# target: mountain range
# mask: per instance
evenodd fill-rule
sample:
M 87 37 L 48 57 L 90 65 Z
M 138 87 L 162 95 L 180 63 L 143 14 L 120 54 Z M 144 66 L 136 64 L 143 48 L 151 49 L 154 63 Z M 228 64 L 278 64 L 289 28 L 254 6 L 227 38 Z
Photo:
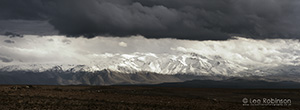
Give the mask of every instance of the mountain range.
M 53 63 L 49 64 L 28 64 L 6 65 L 0 65 L 0 84 L 29 84 L 52 85 L 101 85 L 136 84 L 156 84 L 168 82 L 182 82 L 192 80 L 226 81 L 235 78 L 239 78 L 247 80 L 252 80 L 272 82 L 290 81 L 295 82 L 299 82 L 299 75 L 300 71 L 299 66 L 295 65 L 274 66 L 256 67 L 252 65 L 240 64 L 229 61 L 219 56 L 205 56 L 194 53 L 184 53 L 175 55 L 165 54 L 142 53 L 124 54 L 116 54 L 106 53 L 101 55 L 97 55 L 98 58 L 87 64 L 57 64 Z

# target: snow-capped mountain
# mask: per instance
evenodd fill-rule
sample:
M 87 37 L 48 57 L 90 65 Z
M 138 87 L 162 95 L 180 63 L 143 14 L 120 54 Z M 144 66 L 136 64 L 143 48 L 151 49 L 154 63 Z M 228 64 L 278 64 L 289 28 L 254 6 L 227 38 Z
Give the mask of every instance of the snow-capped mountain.
M 227 61 L 223 59 L 219 56 L 215 56 L 212 58 L 210 58 L 193 53 L 187 54 L 174 55 L 162 54 L 158 55 L 151 53 L 144 53 L 122 54 L 110 54 L 106 53 L 101 55 L 95 55 L 94 61 L 88 64 L 29 64 L 9 65 L 1 67 L 0 71 L 31 71 L 36 72 L 53 71 L 76 72 L 82 71 L 89 72 L 102 71 L 100 70 L 107 69 L 123 73 L 132 73 L 144 71 L 157 73 L 162 74 L 185 74 L 202 75 L 217 74 L 224 75 L 228 75 L 242 71 L 248 68 L 242 67 L 231 62 Z
M 127 74 L 141 72 L 150 72 L 154 73 L 171 75 L 178 74 L 187 74 L 192 75 L 211 76 L 218 75 L 227 76 L 265 76 L 273 74 L 281 74 L 285 71 L 285 75 L 288 70 L 294 74 L 300 73 L 300 70 L 297 65 L 292 65 L 284 67 L 268 66 L 259 66 L 240 64 L 229 61 L 225 59 L 220 56 L 205 56 L 194 53 L 181 53 L 176 55 L 164 54 L 143 53 L 123 54 L 116 54 L 104 53 L 106 54 L 94 55 L 94 61 L 87 64 L 25 64 L 0 66 L 0 71 L 10 72 L 17 71 L 43 72 L 47 71 L 64 72 L 68 73 L 85 72 L 94 72 L 101 71 L 105 69 L 121 73 Z
M 242 38 L 238 38 L 225 41 L 193 41 L 170 39 L 165 39 L 159 40 L 140 37 L 128 38 L 116 38 L 97 37 L 92 39 L 78 38 L 69 38 L 61 36 L 24 36 L 23 38 L 19 37 L 7 38 L 9 37 L 1 37 L 0 40 L 6 41 L 8 38 L 12 43 L 0 43 L 0 84 L 61 84 L 65 85 L 72 84 L 102 85 L 121 84 L 148 84 L 168 82 L 179 82 L 196 79 L 213 80 L 224 80 L 232 78 L 242 78 L 254 80 L 277 81 L 291 81 L 300 82 L 300 58 L 299 41 L 291 40 L 257 40 Z

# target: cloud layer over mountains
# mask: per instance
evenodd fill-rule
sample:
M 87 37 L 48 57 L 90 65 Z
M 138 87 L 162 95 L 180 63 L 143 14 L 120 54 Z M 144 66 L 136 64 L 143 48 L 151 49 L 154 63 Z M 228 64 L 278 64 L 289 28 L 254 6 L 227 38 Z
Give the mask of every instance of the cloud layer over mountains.
M 142 36 L 122 37 L 101 37 L 101 36 L 90 39 L 81 37 L 77 38 L 73 38 L 62 36 L 42 36 L 44 37 L 36 36 L 26 35 L 23 37 L 11 37 L 0 36 L 0 64 L 4 65 L 23 64 L 45 64 L 49 63 L 68 64 L 88 64 L 100 58 L 117 54 L 149 53 L 158 55 L 163 54 L 179 56 L 181 55 L 195 53 L 206 57 L 215 58 L 216 56 L 239 65 L 266 66 L 295 65 L 300 65 L 300 45 L 299 40 L 277 39 L 255 40 L 254 39 L 240 38 L 239 37 L 225 41 L 195 41 L 189 40 L 165 39 L 147 39 Z
M 51 34 L 60 34 L 72 36 L 84 35 L 87 37 L 92 37 L 96 35 L 111 36 L 122 36 L 141 35 L 150 38 L 174 38 L 198 40 L 202 40 L 209 39 L 213 40 L 228 39 L 232 35 L 240 35 L 252 38 L 300 38 L 300 31 L 297 30 L 300 28 L 300 7 L 300 0 L 71 0 L 73 1 L 65 0 L 0 0 L 0 27 L 1 33 L 5 33 L 6 31 L 10 31 L 21 34 L 29 34 L 40 35 Z

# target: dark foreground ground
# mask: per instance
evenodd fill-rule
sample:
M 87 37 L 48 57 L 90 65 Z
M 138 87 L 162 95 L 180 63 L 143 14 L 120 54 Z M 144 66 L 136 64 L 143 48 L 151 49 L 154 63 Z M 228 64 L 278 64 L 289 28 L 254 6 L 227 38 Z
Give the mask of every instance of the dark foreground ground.
M 259 109 L 287 109 L 296 110 L 300 109 L 300 89 L 216 89 L 194 88 L 159 87 L 125 86 L 52 86 L 8 85 L 2 85 L 0 88 L 0 110 L 13 109 L 34 109 L 38 110 L 45 109 L 59 109 L 64 110 L 68 109 L 79 110 L 83 110 L 87 109 L 94 110 L 98 109 L 103 110 L 186 110 L 233 110 L 250 109 L 254 110 Z M 247 98 L 249 103 L 250 99 L 278 98 L 292 99 L 292 105 L 268 106 L 259 105 L 249 106 L 243 106 L 242 98 Z

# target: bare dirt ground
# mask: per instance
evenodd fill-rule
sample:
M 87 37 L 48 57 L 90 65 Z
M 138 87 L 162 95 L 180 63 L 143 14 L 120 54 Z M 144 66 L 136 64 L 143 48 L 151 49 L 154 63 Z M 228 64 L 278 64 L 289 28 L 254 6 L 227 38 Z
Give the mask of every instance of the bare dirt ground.
M 250 110 L 263 109 L 279 110 L 286 109 L 296 110 L 300 109 L 300 89 L 217 89 L 195 88 L 155 87 L 131 86 L 59 86 L 15 85 L 0 85 L 0 110 L 12 109 L 16 109 L 20 110 L 24 109 L 33 110 L 49 110 L 55 109 L 66 110 L 70 109 L 75 110 L 231 110 L 252 109 Z M 242 98 L 287 98 L 292 100 L 292 105 L 286 106 L 243 106 Z

